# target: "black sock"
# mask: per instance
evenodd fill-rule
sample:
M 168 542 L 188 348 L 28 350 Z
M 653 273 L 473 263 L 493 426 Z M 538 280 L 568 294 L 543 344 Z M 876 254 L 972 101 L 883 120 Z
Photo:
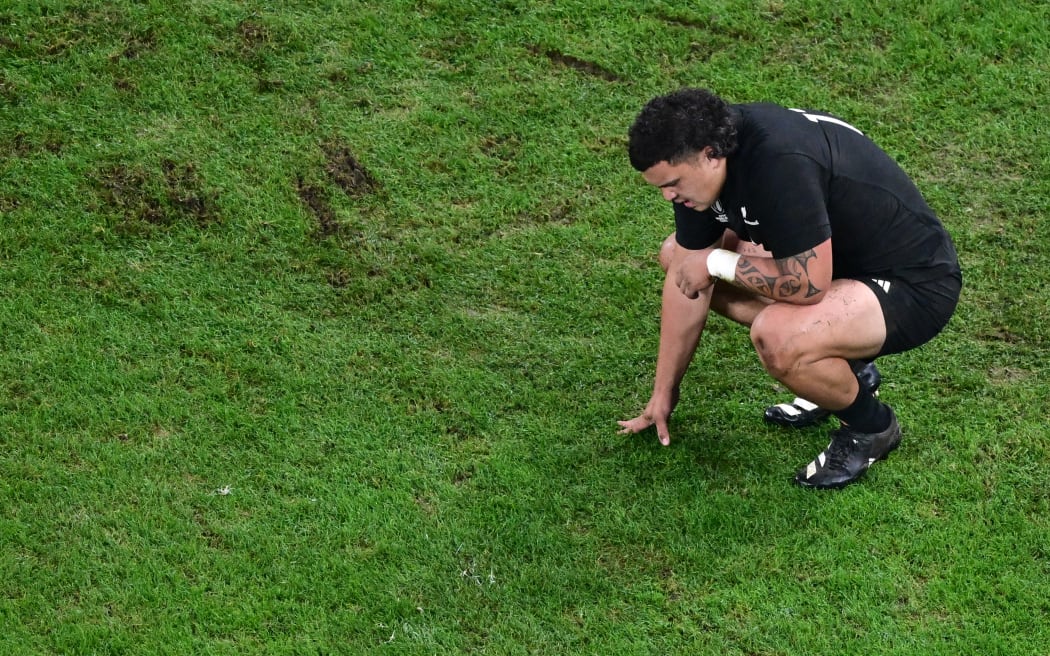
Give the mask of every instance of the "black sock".
M 890 408 L 875 397 L 869 390 L 865 390 L 862 384 L 859 390 L 857 396 L 851 405 L 844 409 L 832 413 L 844 423 L 854 430 L 861 433 L 878 433 L 887 429 L 891 422 L 892 416 Z

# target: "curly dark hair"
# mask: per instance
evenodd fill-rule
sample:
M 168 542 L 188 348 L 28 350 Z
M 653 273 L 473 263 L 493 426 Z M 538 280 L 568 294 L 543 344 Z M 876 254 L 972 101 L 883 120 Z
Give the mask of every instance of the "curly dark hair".
M 672 93 L 654 98 L 646 104 L 629 130 L 628 152 L 632 166 L 639 171 L 644 171 L 661 161 L 676 164 L 710 147 L 712 157 L 725 157 L 733 153 L 737 146 L 737 129 L 735 116 L 726 102 L 709 90 L 697 88 L 684 88 Z

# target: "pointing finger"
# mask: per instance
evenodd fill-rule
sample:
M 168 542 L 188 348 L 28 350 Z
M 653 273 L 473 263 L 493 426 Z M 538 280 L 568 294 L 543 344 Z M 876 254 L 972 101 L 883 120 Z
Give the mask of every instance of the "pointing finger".
M 669 446 L 670 442 L 670 436 L 668 426 L 666 420 L 659 417 L 656 422 L 657 435 L 660 442 L 663 446 Z

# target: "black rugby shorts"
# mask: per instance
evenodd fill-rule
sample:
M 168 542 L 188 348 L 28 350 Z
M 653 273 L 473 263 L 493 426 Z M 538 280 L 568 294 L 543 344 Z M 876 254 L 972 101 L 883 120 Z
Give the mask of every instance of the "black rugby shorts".
M 878 356 L 904 352 L 918 347 L 932 339 L 946 326 L 958 303 L 962 284 L 961 273 L 954 272 L 933 280 L 913 281 L 899 277 L 875 278 L 858 276 L 853 278 L 867 285 L 876 295 L 881 305 L 886 323 L 887 337 Z

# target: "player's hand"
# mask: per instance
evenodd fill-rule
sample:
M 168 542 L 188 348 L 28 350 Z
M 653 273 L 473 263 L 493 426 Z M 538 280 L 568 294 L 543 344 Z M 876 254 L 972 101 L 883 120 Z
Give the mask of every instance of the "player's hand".
M 691 299 L 697 299 L 701 291 L 711 286 L 715 282 L 708 272 L 707 259 L 709 248 L 690 255 L 683 260 L 676 274 L 675 284 L 685 296 Z
M 668 426 L 668 422 L 678 399 L 678 393 L 676 389 L 671 398 L 667 399 L 662 399 L 655 396 L 651 399 L 642 414 L 632 419 L 618 422 L 621 427 L 619 434 L 635 434 L 655 425 L 658 439 L 663 446 L 668 446 L 670 442 L 670 436 Z

